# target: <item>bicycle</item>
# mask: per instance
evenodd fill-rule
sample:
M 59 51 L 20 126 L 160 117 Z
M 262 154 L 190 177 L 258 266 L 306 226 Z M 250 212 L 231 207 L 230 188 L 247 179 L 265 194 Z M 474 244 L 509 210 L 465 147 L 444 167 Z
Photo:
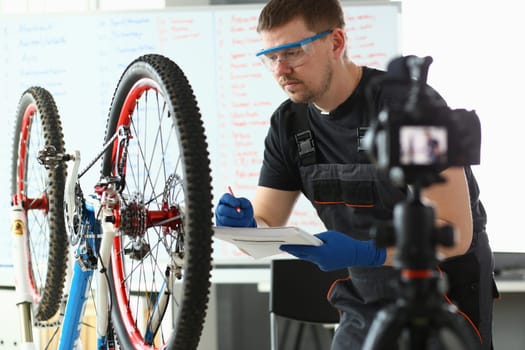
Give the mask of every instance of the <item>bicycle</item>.
M 11 179 L 12 205 L 11 209 L 17 296 L 22 327 L 22 347 L 33 349 L 32 323 L 39 327 L 61 324 L 59 350 L 77 348 L 86 300 L 90 297 L 95 300 L 97 339 L 97 349 L 197 349 L 202 331 L 209 297 L 212 245 L 212 202 L 210 164 L 204 128 L 192 89 L 183 72 L 173 61 L 161 55 L 150 54 L 139 57 L 128 65 L 118 83 L 111 102 L 103 148 L 84 170 L 80 171 L 80 151 L 66 153 L 58 110 L 50 93 L 40 87 L 31 87 L 23 93 L 18 106 Z M 102 164 L 100 178 L 90 195 L 84 195 L 79 179 L 101 159 Z M 66 253 L 71 246 L 73 254 Z

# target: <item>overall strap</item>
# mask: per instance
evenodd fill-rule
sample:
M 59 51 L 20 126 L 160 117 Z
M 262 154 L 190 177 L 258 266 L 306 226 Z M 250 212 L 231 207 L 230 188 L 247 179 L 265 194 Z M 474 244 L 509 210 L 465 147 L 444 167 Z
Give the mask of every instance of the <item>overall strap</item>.
M 315 144 L 312 132 L 311 133 L 308 115 L 308 111 L 307 104 L 301 103 L 291 103 L 291 130 L 297 145 L 300 166 L 306 166 L 316 164 L 316 155 Z

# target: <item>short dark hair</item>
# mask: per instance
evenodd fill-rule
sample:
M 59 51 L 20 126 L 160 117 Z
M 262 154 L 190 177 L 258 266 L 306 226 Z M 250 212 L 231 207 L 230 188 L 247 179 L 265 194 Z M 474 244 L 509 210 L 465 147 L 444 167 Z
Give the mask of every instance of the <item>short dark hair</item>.
M 257 28 L 257 32 L 267 31 L 285 24 L 298 17 L 303 18 L 308 29 L 314 32 L 319 32 L 334 28 L 344 28 L 345 24 L 344 13 L 339 0 L 269 0 L 260 13 Z

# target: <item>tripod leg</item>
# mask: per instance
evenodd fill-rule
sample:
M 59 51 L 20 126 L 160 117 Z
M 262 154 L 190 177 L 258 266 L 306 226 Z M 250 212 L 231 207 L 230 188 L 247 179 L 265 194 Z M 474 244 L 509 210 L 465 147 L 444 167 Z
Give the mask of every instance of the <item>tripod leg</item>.
M 436 314 L 434 317 L 437 323 L 436 326 L 439 330 L 439 340 L 444 349 L 457 349 L 470 350 L 479 349 L 480 345 L 480 340 L 476 338 L 473 331 L 464 318 L 458 314 L 448 310 L 444 310 L 441 312 Z
M 391 349 L 393 345 L 397 344 L 399 337 L 403 330 L 406 318 L 404 309 L 394 305 L 383 310 L 378 313 L 371 326 L 362 348 L 364 350 L 376 350 Z
M 446 310 L 436 310 L 430 314 L 427 320 L 420 325 L 414 326 L 414 321 L 409 319 L 411 315 L 407 309 L 398 307 L 391 307 L 379 312 L 374 321 L 371 327 L 362 349 L 367 350 L 399 349 L 422 350 L 474 350 L 479 349 L 480 344 L 474 336 L 472 331 L 464 319 L 459 315 Z
M 297 333 L 295 338 L 294 349 L 295 350 L 300 350 L 300 347 L 304 329 L 305 325 L 303 322 L 299 322 L 301 323 L 298 323 L 298 328 Z

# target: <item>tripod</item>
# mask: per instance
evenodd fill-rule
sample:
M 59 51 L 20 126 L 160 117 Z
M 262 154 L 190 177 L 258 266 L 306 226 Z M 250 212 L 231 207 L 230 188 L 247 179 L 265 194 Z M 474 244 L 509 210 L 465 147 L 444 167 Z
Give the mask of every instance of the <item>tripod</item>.
M 479 348 L 479 341 L 475 336 L 464 318 L 454 311 L 454 307 L 444 301 L 444 287 L 435 268 L 437 261 L 434 248 L 437 243 L 447 246 L 453 245 L 453 229 L 449 226 L 438 228 L 434 227 L 434 209 L 422 203 L 420 195 L 422 183 L 418 182 L 405 201 L 398 203 L 394 209 L 393 230 L 378 230 L 375 235 L 376 245 L 387 246 L 394 241 L 398 250 L 397 265 L 401 273 L 398 287 L 400 296 L 396 302 L 380 311 L 374 320 L 363 346 L 363 350 L 382 350 L 386 349 L 413 350 L 470 350 Z

